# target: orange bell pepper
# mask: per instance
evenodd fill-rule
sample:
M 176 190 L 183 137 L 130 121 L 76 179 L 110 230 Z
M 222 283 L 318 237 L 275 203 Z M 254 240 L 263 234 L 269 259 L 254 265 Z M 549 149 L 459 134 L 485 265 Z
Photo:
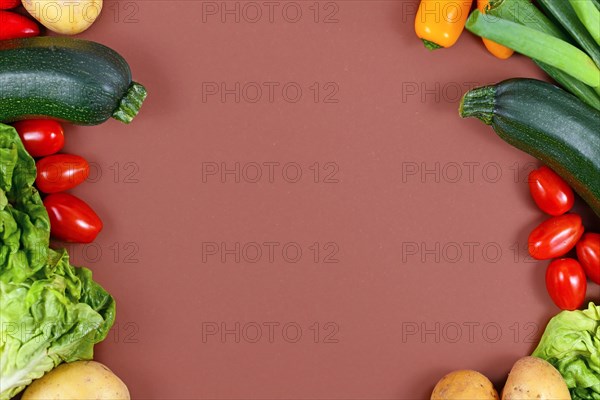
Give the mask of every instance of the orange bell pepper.
M 426 47 L 431 50 L 450 47 L 456 43 L 463 30 L 471 8 L 473 0 L 421 0 L 415 20 L 415 31 L 418 37 L 422 39 Z
M 481 38 L 485 46 L 490 53 L 500 59 L 508 59 L 513 55 L 514 51 L 507 47 L 485 38 Z M 481 13 L 485 14 L 487 7 L 489 3 L 489 0 L 477 0 L 477 8 Z

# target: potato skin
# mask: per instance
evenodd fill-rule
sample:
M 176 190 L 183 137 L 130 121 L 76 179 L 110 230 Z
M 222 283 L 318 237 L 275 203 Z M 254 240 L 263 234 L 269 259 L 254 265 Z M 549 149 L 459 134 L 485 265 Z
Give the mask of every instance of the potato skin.
M 98 17 L 103 7 L 103 0 L 80 0 L 76 1 L 64 0 L 54 0 L 51 4 L 46 0 L 22 0 L 23 7 L 40 23 L 50 30 L 65 35 L 73 35 L 78 34 L 88 29 Z
M 502 393 L 502 400 L 570 400 L 571 398 L 568 388 L 561 374 L 548 362 L 540 358 L 528 356 L 520 359 L 513 365 Z
M 431 400 L 464 400 L 468 399 L 487 400 L 499 400 L 498 394 L 489 379 L 479 372 L 471 370 L 458 370 L 450 373 L 443 377 L 436 385 L 431 396 Z
M 31 384 L 23 394 L 22 400 L 126 400 L 130 400 L 130 394 L 125 384 L 103 364 L 93 361 L 78 361 L 66 364 L 62 364 Z

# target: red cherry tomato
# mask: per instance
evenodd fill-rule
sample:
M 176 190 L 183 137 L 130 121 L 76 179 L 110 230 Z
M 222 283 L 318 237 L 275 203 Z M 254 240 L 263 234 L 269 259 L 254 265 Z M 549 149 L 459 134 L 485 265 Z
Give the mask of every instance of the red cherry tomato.
M 0 0 L 0 10 L 5 10 L 15 8 L 22 3 L 21 2 L 20 0 Z
M 36 164 L 37 171 L 36 186 L 41 192 L 48 193 L 56 193 L 72 189 L 87 179 L 89 175 L 90 170 L 88 162 L 83 158 L 79 156 L 67 154 L 57 154 L 42 158 Z
M 66 242 L 83 243 L 91 243 L 102 229 L 103 225 L 100 219 L 94 211 L 82 200 L 72 195 L 65 193 L 49 194 L 43 201 L 49 215 L 51 227 L 51 235 L 55 238 Z
M 39 120 L 26 120 L 17 122 L 13 124 L 19 135 L 28 153 L 33 157 L 40 157 L 53 154 L 61 150 L 64 145 L 64 134 L 63 129 L 60 123 L 56 121 L 47 119 Z
M 561 215 L 567 212 L 573 207 L 574 201 L 574 195 L 573 191 L 567 183 L 556 173 L 546 166 L 543 166 L 538 169 L 532 171 L 529 175 L 528 181 L 531 194 L 535 202 L 542 211 L 553 216 Z
M 36 36 L 40 33 L 38 25 L 33 21 L 22 15 L 12 12 L 0 10 L 0 40 L 4 40 Z
M 576 247 L 577 256 L 588 278 L 595 283 L 600 284 L 600 234 L 596 233 L 586 233 L 577 244 Z
M 583 267 L 574 259 L 564 258 L 552 261 L 548 266 L 546 273 L 546 284 L 548 292 L 554 303 L 560 308 L 564 310 L 574 310 L 579 308 L 584 303 L 587 287 L 586 279 Z
M 572 213 L 550 218 L 543 222 L 530 233 L 528 240 L 528 247 L 530 255 L 534 258 L 539 260 L 543 260 L 561 257 L 570 251 L 581 237 L 584 231 L 581 216 Z

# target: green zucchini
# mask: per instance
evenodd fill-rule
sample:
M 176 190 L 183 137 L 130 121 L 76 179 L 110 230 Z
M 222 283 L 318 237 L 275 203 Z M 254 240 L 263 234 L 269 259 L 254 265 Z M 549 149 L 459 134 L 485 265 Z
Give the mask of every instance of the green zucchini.
M 9 122 L 36 117 L 51 118 L 79 125 L 97 125 L 112 117 L 124 123 L 129 123 L 137 114 L 146 96 L 146 89 L 141 85 L 132 81 L 130 68 L 125 60 L 116 52 L 105 46 L 94 42 L 64 37 L 37 37 L 30 38 L 0 41 L 0 122 Z
M 521 78 L 507 80 L 494 85 L 476 88 L 466 93 L 461 100 L 459 112 L 462 118 L 475 117 L 492 127 L 503 140 L 537 158 L 565 179 L 578 194 L 589 204 L 596 214 L 600 217 L 600 112 L 582 102 L 572 95 L 553 85 L 538 80 Z

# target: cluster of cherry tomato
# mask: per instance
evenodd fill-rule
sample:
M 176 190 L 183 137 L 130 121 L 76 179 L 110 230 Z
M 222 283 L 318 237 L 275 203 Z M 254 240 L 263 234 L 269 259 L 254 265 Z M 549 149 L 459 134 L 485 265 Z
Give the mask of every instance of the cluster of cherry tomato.
M 34 36 L 38 36 L 40 33 L 39 25 L 34 21 L 20 14 L 14 12 L 4 11 L 18 7 L 21 3 L 21 0 L 0 0 L 0 40 L 14 39 Z
M 546 276 L 546 284 L 548 292 L 554 303 L 560 308 L 566 310 L 574 310 L 580 308 L 585 299 L 587 288 L 587 278 L 600 285 L 600 233 L 584 233 L 584 228 L 581 217 L 574 213 L 568 213 L 573 206 L 575 200 L 573 191 L 563 179 L 549 168 L 544 166 L 531 172 L 529 176 L 529 186 L 532 197 L 540 209 L 552 217 L 543 222 L 530 233 L 528 240 L 529 253 L 534 258 L 540 260 L 554 259 L 547 267 Z M 577 258 L 562 258 L 575 248 Z
M 64 147 L 64 132 L 62 127 L 57 121 L 41 119 L 20 121 L 13 124 L 20 136 L 25 148 L 31 156 L 37 159 L 36 164 L 37 174 L 35 184 L 39 191 L 45 194 L 43 201 L 49 215 L 51 227 L 51 235 L 58 240 L 77 243 L 88 243 L 93 241 L 101 230 L 103 225 L 100 219 L 90 206 L 80 199 L 65 192 L 75 187 L 83 182 L 88 178 L 90 170 L 88 162 L 80 156 L 68 154 L 56 154 Z

